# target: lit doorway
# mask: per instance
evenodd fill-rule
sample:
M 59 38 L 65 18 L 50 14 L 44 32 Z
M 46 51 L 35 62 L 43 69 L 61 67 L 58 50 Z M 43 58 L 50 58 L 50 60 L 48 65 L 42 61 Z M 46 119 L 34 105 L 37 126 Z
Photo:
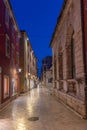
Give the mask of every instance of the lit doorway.
M 4 76 L 4 98 L 10 97 L 9 96 L 9 76 L 5 75 Z

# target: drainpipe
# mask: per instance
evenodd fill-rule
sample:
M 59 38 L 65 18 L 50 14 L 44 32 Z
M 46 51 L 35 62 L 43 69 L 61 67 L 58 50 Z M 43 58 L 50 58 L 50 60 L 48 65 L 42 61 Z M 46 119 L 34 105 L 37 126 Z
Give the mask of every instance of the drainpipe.
M 85 34 L 85 26 L 84 25 L 85 21 L 84 16 L 85 18 L 84 13 L 84 0 L 80 0 L 81 12 L 81 18 L 82 30 L 82 34 L 83 48 L 83 59 L 84 65 L 85 79 L 85 85 L 86 83 L 85 92 L 85 104 L 86 108 L 85 106 L 86 112 L 86 117 L 85 117 L 87 120 L 87 71 L 86 58 L 86 47 Z

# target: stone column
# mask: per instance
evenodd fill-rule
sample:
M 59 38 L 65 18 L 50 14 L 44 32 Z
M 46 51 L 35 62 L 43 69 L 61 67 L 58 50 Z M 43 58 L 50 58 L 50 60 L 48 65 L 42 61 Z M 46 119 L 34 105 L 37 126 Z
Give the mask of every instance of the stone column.
M 68 84 L 66 80 L 64 80 L 64 91 L 67 92 L 68 92 Z
M 56 88 L 59 89 L 59 81 L 58 83 L 59 76 L 59 72 L 58 59 L 58 54 L 56 54 Z
M 52 47 L 52 51 L 53 55 L 52 60 L 53 72 L 53 89 L 55 87 L 55 83 L 54 74 L 54 52 Z
M 80 91 L 79 86 L 80 88 L 79 84 L 80 85 L 77 81 L 76 83 L 76 94 L 79 98 L 80 93 L 79 89 Z
M 67 92 L 68 90 L 68 84 L 66 78 L 67 80 L 67 56 L 66 47 L 63 52 L 63 71 L 64 83 L 64 91 Z

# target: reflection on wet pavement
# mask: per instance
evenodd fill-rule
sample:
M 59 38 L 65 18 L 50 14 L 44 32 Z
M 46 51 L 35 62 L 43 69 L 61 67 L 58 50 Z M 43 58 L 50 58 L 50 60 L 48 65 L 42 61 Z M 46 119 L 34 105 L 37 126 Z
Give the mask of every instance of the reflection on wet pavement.
M 61 104 L 53 97 L 49 93 L 47 89 L 45 88 L 39 88 L 31 90 L 28 94 L 23 95 L 19 97 L 11 103 L 9 105 L 4 111 L 0 112 L 0 130 L 87 130 L 87 121 L 79 118 L 79 117 L 70 111 Z M 37 117 L 39 119 L 35 121 L 34 122 L 33 117 Z M 33 119 L 30 122 L 29 118 Z

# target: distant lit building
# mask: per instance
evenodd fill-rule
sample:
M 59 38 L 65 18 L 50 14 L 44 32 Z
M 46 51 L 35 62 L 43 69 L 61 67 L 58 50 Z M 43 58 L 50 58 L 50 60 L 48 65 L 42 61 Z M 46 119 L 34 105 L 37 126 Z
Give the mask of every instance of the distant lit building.
M 46 86 L 46 73 L 52 66 L 52 56 L 46 56 L 42 61 L 42 65 L 41 78 L 43 85 Z
M 21 31 L 21 35 L 20 48 L 20 66 L 21 70 L 20 77 L 20 92 L 25 92 L 29 90 L 34 87 L 35 83 L 35 81 L 37 78 L 37 60 L 34 54 L 34 52 L 31 45 L 27 34 L 26 31 Z
M 52 65 L 50 68 L 46 70 L 46 87 L 51 88 L 53 87 L 53 70 Z
M 30 76 L 29 74 L 30 82 L 30 89 L 34 88 L 35 86 L 36 88 L 36 83 L 38 79 L 38 71 L 37 64 L 38 60 L 34 53 L 33 48 L 32 50 L 32 46 L 30 46 L 30 65 L 29 72 Z

